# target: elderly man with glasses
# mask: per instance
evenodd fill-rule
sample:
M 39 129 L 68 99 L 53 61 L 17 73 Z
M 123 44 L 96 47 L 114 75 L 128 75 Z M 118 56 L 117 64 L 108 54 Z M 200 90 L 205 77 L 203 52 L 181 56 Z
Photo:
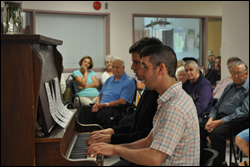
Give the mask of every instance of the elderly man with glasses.
M 231 67 L 231 72 L 233 83 L 228 84 L 224 90 L 221 97 L 214 107 L 210 110 L 209 118 L 206 124 L 200 124 L 201 138 L 201 150 L 206 146 L 206 137 L 209 136 L 211 143 L 211 148 L 216 150 L 219 152 L 218 157 L 214 160 L 213 165 L 216 166 L 225 166 L 226 164 L 225 159 L 226 139 L 230 137 L 232 125 L 231 124 L 233 119 L 240 115 L 249 114 L 249 88 L 248 67 L 244 62 L 240 61 L 235 61 Z M 236 124 L 234 128 L 235 135 L 245 129 L 249 127 L 249 122 L 241 123 Z

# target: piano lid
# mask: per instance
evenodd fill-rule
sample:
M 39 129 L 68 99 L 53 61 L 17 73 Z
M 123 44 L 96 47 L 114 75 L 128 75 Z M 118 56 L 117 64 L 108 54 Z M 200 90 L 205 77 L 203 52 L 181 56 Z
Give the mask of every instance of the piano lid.
M 38 35 L 1 35 L 1 42 L 13 42 L 13 40 L 16 42 L 20 42 L 25 43 L 23 42 L 31 43 L 29 42 L 34 43 L 45 43 L 51 45 L 62 45 L 64 41 L 58 40 L 41 35 L 37 34 Z

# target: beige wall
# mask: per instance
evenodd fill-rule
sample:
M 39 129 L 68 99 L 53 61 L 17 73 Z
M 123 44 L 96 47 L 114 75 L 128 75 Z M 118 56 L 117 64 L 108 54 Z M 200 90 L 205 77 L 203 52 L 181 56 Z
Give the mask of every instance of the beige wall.
M 208 24 L 208 31 L 207 46 L 207 50 L 209 51 L 213 51 L 213 54 L 217 55 L 215 56 L 220 56 L 221 39 L 222 25 L 222 21 L 209 21 Z
M 131 62 L 131 57 L 128 52 L 129 48 L 132 44 L 132 14 L 158 14 L 181 15 L 193 15 L 222 16 L 222 1 L 128 1 L 100 1 L 103 7 L 97 12 L 93 7 L 93 1 L 23 1 L 23 8 L 26 9 L 49 10 L 62 11 L 87 12 L 104 13 L 110 13 L 110 49 L 111 47 L 110 54 L 112 55 L 119 56 L 125 61 L 126 71 L 130 76 L 134 76 L 133 72 L 130 68 Z M 108 3 L 108 9 L 104 9 L 105 3 Z
M 228 58 L 236 56 L 242 59 L 248 66 L 249 68 L 249 1 L 224 1 L 223 4 L 222 25 L 222 78 L 223 78 L 230 75 L 229 74 L 226 64 L 226 62 Z
M 44 1 L 23 1 L 23 8 L 26 9 L 52 10 L 59 11 L 70 11 L 87 12 L 106 13 L 110 13 L 111 18 L 110 22 L 111 36 L 111 54 L 113 55 L 122 57 L 125 61 L 126 71 L 130 76 L 135 76 L 130 68 L 131 62 L 131 58 L 128 52 L 128 48 L 132 45 L 132 14 L 158 14 L 181 15 L 197 15 L 218 16 L 222 16 L 222 40 L 221 44 L 222 68 L 222 78 L 229 75 L 226 65 L 226 62 L 229 57 L 238 56 L 249 65 L 249 1 L 160 1 L 134 1 L 130 2 L 108 1 L 101 1 L 103 7 L 97 12 L 93 7 L 93 1 Z M 108 9 L 103 8 L 105 3 L 108 3 Z M 1 0 L 1 5 L 3 8 L 3 3 Z

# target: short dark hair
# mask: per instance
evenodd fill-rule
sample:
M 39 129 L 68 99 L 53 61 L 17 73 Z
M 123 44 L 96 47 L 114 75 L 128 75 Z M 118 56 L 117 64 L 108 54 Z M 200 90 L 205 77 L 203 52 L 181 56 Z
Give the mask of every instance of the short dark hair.
M 129 49 L 129 50 L 130 55 L 132 52 L 137 52 L 139 54 L 141 50 L 142 49 L 147 46 L 152 45 L 163 45 L 163 43 L 158 39 L 154 37 L 148 38 L 150 37 L 144 37 L 142 38 L 133 44 Z
M 155 68 L 162 63 L 165 65 L 168 71 L 168 75 L 171 77 L 175 77 L 175 75 L 177 64 L 177 60 L 176 55 L 174 51 L 171 47 L 164 45 L 151 45 L 146 47 L 141 50 L 140 55 L 141 59 L 143 57 L 150 56 L 149 60 L 153 65 L 154 69 Z
M 221 59 L 221 56 L 216 56 L 215 60 L 216 59 Z
M 240 61 L 241 61 L 241 59 L 237 57 L 232 57 L 228 59 L 227 62 L 227 67 L 231 62 Z
M 81 59 L 79 62 L 80 67 L 81 65 L 83 60 L 87 58 L 90 59 L 90 65 L 88 69 L 90 69 L 94 66 L 92 58 L 89 56 L 85 56 L 82 58 Z

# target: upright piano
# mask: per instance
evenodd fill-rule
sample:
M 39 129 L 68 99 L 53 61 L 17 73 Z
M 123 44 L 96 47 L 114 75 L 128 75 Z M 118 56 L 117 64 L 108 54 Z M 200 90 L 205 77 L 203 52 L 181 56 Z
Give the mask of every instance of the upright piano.
M 81 124 L 81 120 L 78 112 L 73 109 L 69 111 L 73 113 L 66 127 L 59 126 L 52 117 L 49 102 L 45 88 L 45 83 L 51 83 L 59 87 L 59 82 L 52 82 L 55 77 L 60 81 L 62 69 L 62 56 L 57 49 L 57 45 L 62 45 L 62 41 L 50 38 L 40 35 L 1 35 L 1 165 L 20 166 L 38 166 L 42 165 L 59 166 L 74 166 L 78 165 L 85 166 L 103 166 L 103 156 L 99 155 L 95 158 L 85 157 L 83 150 L 86 149 L 85 142 L 91 131 L 103 129 L 97 125 L 85 125 Z M 42 129 L 41 133 L 45 135 L 41 137 L 36 137 L 35 126 L 39 118 Z M 60 89 L 59 99 L 63 102 L 62 94 Z

